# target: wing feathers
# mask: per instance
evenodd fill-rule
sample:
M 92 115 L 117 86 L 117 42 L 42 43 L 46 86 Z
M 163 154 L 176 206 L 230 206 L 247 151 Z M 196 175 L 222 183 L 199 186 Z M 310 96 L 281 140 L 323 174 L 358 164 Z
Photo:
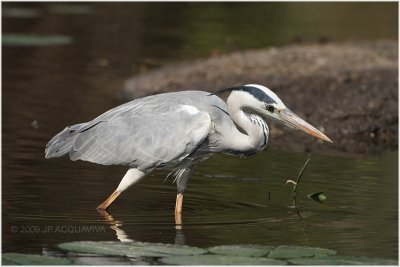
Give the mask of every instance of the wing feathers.
M 177 111 L 153 115 L 125 117 L 116 117 L 89 129 L 81 133 L 74 143 L 73 150 L 70 154 L 71 160 L 76 160 L 80 159 L 106 165 L 125 165 L 137 167 L 144 166 L 148 167 L 182 160 L 195 150 L 205 139 L 209 132 L 211 124 L 210 116 L 204 112 L 193 112 L 194 110 L 181 109 Z

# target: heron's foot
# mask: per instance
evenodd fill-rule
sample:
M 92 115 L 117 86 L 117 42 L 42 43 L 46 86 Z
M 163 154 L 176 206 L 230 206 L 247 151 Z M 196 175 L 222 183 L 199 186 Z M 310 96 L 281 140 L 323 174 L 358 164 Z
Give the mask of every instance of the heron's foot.
M 99 212 L 97 213 L 100 213 L 101 215 L 105 215 L 109 214 L 108 211 L 108 207 L 103 207 L 102 204 L 100 205 L 95 209 Z
M 113 202 L 121 193 L 121 191 L 114 191 L 106 200 L 97 207 L 97 211 L 102 210 L 106 211 L 108 208 Z
M 102 211 L 107 211 L 108 207 L 106 207 L 104 202 L 102 203 L 98 206 L 96 208 L 99 212 Z

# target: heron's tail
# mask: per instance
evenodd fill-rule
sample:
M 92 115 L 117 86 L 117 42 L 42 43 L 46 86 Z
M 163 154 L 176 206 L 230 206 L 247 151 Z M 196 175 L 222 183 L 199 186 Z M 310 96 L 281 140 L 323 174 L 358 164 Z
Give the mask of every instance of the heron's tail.
M 45 157 L 46 159 L 50 158 L 54 158 L 63 156 L 67 154 L 71 151 L 74 144 L 80 133 L 80 129 L 87 123 L 83 123 L 67 127 L 52 138 L 47 144 L 45 150 Z

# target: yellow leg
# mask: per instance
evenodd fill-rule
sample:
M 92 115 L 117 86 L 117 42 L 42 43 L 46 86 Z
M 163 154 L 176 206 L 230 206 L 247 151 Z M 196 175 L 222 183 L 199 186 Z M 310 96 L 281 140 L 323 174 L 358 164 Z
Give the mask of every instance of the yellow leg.
M 177 196 L 176 200 L 175 215 L 175 220 L 177 229 L 181 229 L 182 225 L 182 213 L 183 197 L 183 193 L 178 193 Z
M 96 208 L 99 210 L 106 210 L 120 194 L 133 184 L 137 182 L 147 174 L 137 169 L 131 168 L 133 169 L 129 169 L 122 179 L 116 190 L 101 204 Z
M 113 202 L 121 193 L 121 191 L 114 191 L 104 202 L 97 207 L 98 210 L 106 210 Z

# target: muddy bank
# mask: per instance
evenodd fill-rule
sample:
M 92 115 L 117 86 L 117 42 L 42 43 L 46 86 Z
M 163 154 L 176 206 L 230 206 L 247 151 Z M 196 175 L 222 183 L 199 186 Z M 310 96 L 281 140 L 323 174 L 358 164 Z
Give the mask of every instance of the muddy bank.
M 130 99 L 157 93 L 182 90 L 204 90 L 212 92 L 224 88 L 242 84 L 253 83 L 263 84 L 276 92 L 288 107 L 322 130 L 333 140 L 334 144 L 324 144 L 300 133 L 269 122 L 271 130 L 270 147 L 277 149 L 303 151 L 315 151 L 327 153 L 381 153 L 387 150 L 395 150 L 398 146 L 398 66 L 397 41 L 381 41 L 379 42 L 309 44 L 293 45 L 285 47 L 237 52 L 194 61 L 174 64 L 140 74 L 127 81 L 124 90 L 124 97 Z

